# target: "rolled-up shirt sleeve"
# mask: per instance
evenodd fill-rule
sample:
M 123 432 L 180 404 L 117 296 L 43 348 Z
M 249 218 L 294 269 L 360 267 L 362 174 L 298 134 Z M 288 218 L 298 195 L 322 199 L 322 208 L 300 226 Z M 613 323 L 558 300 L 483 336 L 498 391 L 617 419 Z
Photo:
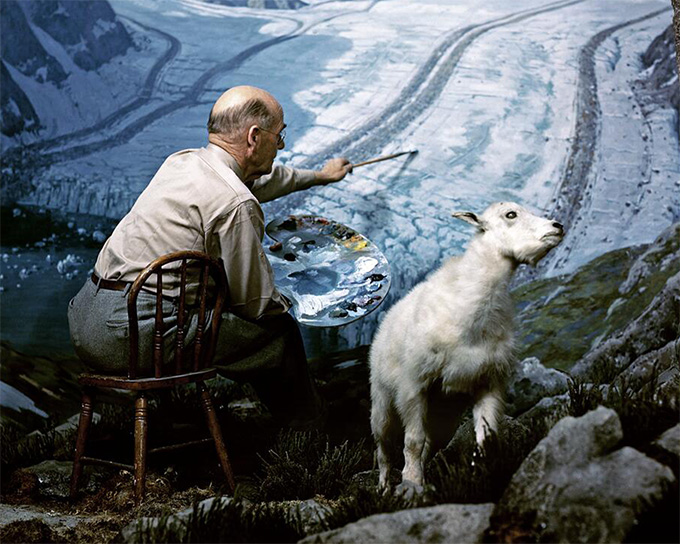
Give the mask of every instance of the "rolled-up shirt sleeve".
M 290 307 L 289 303 L 276 289 L 273 272 L 262 246 L 262 239 L 264 232 L 264 219 L 261 208 L 254 202 L 247 201 L 240 203 L 227 213 L 222 214 L 208 230 L 206 234 L 206 245 L 210 254 L 220 255 L 224 263 L 229 289 L 229 310 L 240 317 L 252 320 L 286 313 Z
M 295 169 L 281 165 L 276 165 L 270 174 L 261 177 L 256 180 L 251 188 L 252 193 L 258 200 L 261 203 L 267 202 L 296 191 L 303 190 L 315 185 L 316 177 L 316 173 L 312 170 Z

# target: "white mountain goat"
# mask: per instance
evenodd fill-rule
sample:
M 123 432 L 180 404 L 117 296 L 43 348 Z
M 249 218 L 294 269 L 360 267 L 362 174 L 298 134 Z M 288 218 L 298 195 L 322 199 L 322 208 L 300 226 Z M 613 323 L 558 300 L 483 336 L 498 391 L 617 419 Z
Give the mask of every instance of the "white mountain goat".
M 389 486 L 389 474 L 402 443 L 405 463 L 402 473 L 403 481 L 423 486 L 425 463 L 429 455 L 451 438 L 465 409 L 472 404 L 476 440 L 480 447 L 490 430 L 495 430 L 502 413 L 504 389 L 513 359 L 513 309 L 507 286 L 518 265 L 524 263 L 534 265 L 562 240 L 564 233 L 562 225 L 556 221 L 537 217 L 518 204 L 502 202 L 493 204 L 480 216 L 470 212 L 457 212 L 452 215 L 477 227 L 478 232 L 463 255 L 451 258 L 392 307 L 381 322 L 372 344 L 369 358 L 372 407 L 371 426 L 376 443 L 381 487 Z

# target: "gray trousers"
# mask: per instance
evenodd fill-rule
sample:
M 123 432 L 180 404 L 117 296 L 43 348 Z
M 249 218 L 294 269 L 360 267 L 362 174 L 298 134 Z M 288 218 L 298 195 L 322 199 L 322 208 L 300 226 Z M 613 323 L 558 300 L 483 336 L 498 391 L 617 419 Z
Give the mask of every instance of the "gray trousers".
M 215 358 L 213 364 L 222 376 L 241 382 L 246 381 L 252 384 L 262 399 L 276 415 L 286 419 L 305 419 L 320 412 L 320 401 L 309 372 L 304 346 L 297 322 L 288 314 L 255 321 L 246 320 L 226 311 L 222 317 Z M 95 372 L 125 374 L 128 369 L 129 349 L 129 327 L 127 311 L 127 291 L 100 290 L 89 278 L 75 297 L 69 302 L 68 316 L 71 338 L 76 354 Z M 137 302 L 139 326 L 139 370 L 150 372 L 152 368 L 152 344 L 156 299 L 155 294 L 140 290 Z M 177 303 L 168 299 L 163 299 L 165 360 L 171 361 L 177 327 Z M 186 340 L 189 345 L 196 334 L 198 317 L 195 309 L 189 312 Z

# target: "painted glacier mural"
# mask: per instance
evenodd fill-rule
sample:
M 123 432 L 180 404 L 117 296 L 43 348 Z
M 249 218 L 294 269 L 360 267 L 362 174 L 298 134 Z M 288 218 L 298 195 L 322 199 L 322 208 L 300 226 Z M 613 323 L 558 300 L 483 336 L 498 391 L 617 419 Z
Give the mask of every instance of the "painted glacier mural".
M 205 145 L 208 110 L 222 91 L 239 83 L 268 88 L 283 104 L 289 131 L 281 162 L 314 168 L 331 156 L 347 156 L 353 163 L 386 153 L 415 149 L 420 153 L 359 169 L 341 183 L 296 194 L 266 205 L 268 220 L 295 214 L 316 214 L 349 226 L 372 240 L 389 259 L 393 276 L 390 296 L 378 311 L 341 329 L 306 331 L 311 353 L 368 345 L 380 316 L 397 298 L 449 256 L 460 252 L 472 233 L 450 217 L 453 210 L 483 210 L 490 202 L 509 199 L 555 217 L 566 226 L 567 238 L 536 272 L 525 272 L 522 279 L 570 273 L 607 251 L 652 241 L 680 217 L 679 90 L 669 3 L 663 0 L 549 0 L 487 1 L 406 0 L 288 1 L 114 0 L 108 2 L 0 2 L 2 29 L 2 272 L 0 276 L 3 339 L 18 349 L 39 354 L 70 353 L 65 313 L 66 302 L 79 288 L 116 219 L 123 216 L 166 156 L 180 149 Z

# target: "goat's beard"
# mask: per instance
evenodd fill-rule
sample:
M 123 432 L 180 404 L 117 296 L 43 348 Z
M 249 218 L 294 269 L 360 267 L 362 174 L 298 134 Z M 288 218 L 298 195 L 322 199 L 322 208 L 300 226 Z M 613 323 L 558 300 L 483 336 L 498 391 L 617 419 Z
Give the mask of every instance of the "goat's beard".
M 520 253 L 515 255 L 515 259 L 520 263 L 529 265 L 535 267 L 541 259 L 545 257 L 550 250 L 555 246 L 553 245 L 537 244 L 537 247 L 531 250 L 524 253 Z

